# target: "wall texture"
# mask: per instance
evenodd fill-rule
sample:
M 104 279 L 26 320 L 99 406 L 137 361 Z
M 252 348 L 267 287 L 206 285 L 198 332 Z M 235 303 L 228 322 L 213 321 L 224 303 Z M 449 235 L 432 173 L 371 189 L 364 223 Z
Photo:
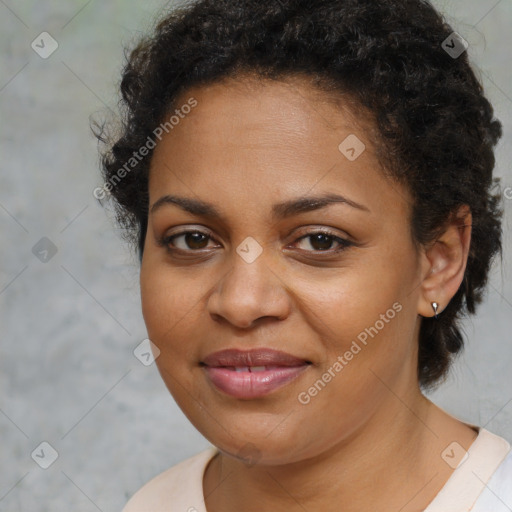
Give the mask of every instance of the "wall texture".
M 119 511 L 129 496 L 155 474 L 209 445 L 188 422 L 166 390 L 154 365 L 144 366 L 132 352 L 147 337 L 140 310 L 137 262 L 121 239 L 111 219 L 93 197 L 92 190 L 100 184 L 96 143 L 89 130 L 89 115 L 117 105 L 116 85 L 123 60 L 122 47 L 150 28 L 153 18 L 165 4 L 160 1 L 112 0 L 108 2 L 51 0 L 45 2 L 0 0 L 0 156 L 0 324 L 2 328 L 0 356 L 0 511 Z M 460 419 L 482 426 L 512 441 L 511 317 L 512 313 L 512 243 L 511 239 L 512 195 L 511 187 L 505 197 L 504 241 L 505 247 L 503 266 L 495 265 L 486 303 L 481 308 L 477 319 L 466 323 L 467 347 L 447 383 L 430 398 Z M 509 50 L 512 45 L 512 3 L 508 0 L 456 0 L 435 2 L 455 29 L 470 43 L 469 52 L 506 133 L 497 150 L 497 175 L 503 176 L 503 186 L 512 187 L 512 81 Z

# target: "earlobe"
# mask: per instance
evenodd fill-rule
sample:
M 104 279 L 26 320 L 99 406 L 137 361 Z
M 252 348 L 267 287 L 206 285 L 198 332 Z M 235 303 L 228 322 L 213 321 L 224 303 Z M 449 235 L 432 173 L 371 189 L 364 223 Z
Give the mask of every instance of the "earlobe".
M 471 236 L 471 228 L 472 216 L 468 206 L 463 204 L 452 217 L 445 230 L 432 245 L 425 249 L 422 255 L 422 265 L 423 279 L 421 283 L 421 291 L 418 306 L 418 314 L 425 317 L 439 316 L 446 307 L 458 290 L 463 280 L 468 258 Z

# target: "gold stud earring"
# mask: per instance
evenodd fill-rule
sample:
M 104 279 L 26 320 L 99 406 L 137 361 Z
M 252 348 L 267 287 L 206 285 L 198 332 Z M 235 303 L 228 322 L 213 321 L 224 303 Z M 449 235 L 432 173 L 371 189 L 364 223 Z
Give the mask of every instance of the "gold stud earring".
M 431 304 L 434 311 L 434 318 L 437 319 L 438 317 L 437 313 L 439 305 L 437 302 L 432 302 Z

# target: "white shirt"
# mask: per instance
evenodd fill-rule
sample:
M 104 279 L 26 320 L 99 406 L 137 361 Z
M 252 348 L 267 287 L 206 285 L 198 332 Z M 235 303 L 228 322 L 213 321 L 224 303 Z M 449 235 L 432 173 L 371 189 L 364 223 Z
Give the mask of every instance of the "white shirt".
M 465 458 L 461 461 L 439 493 L 423 512 L 512 512 L 512 452 L 510 444 L 504 439 L 480 427 L 478 435 L 470 447 Z M 216 447 L 212 446 L 207 449 L 187 459 L 156 476 L 135 493 L 121 512 L 206 512 L 203 491 L 203 476 L 208 463 L 218 452 Z

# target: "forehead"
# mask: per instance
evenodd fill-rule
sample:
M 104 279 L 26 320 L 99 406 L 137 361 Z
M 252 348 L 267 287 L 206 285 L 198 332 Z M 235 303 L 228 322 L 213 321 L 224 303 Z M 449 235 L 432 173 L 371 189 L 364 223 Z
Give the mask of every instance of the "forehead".
M 192 119 L 187 125 L 197 130 L 208 130 L 212 124 L 222 122 L 225 129 L 228 121 L 234 126 L 243 124 L 245 130 L 265 124 L 266 133 L 285 131 L 287 136 L 306 134 L 305 130 L 322 132 L 344 128 L 354 131 L 365 132 L 366 138 L 375 136 L 371 113 L 360 105 L 350 93 L 328 92 L 313 85 L 313 78 L 299 75 L 272 79 L 257 77 L 250 75 L 243 75 L 238 78 L 226 78 L 214 83 L 190 88 L 176 98 L 174 104 L 177 109 L 192 97 L 196 99 L 200 108 L 194 108 L 194 115 L 186 117 Z
M 228 79 L 209 85 L 190 88 L 176 100 L 173 109 L 178 109 L 192 98 L 198 103 L 188 114 L 180 116 L 180 121 L 158 143 L 152 158 L 150 176 L 150 197 L 153 204 L 163 192 L 170 193 L 169 188 L 204 196 L 214 194 L 220 198 L 227 198 L 228 192 L 237 193 L 239 198 L 253 199 L 257 194 L 260 206 L 263 197 L 283 200 L 312 192 L 338 191 L 361 203 L 366 191 L 371 195 L 371 188 L 375 193 L 368 200 L 379 203 L 385 208 L 397 193 L 407 200 L 407 195 L 383 176 L 374 151 L 375 128 L 371 120 L 348 95 L 336 97 L 314 87 L 304 79 L 295 78 L 284 81 L 265 80 L 250 77 L 242 79 Z

